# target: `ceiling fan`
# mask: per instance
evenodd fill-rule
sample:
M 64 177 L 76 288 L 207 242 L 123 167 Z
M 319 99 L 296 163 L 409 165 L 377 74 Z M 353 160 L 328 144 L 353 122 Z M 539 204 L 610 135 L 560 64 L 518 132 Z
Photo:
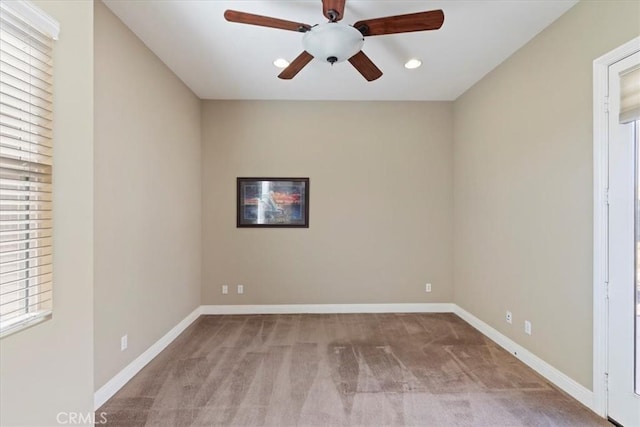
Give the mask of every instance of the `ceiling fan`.
M 324 16 L 329 20 L 327 23 L 312 25 L 232 10 L 226 10 L 224 16 L 227 21 L 293 31 L 305 33 L 302 40 L 304 51 L 296 58 L 277 76 L 282 79 L 291 79 L 314 58 L 320 59 L 332 64 L 348 60 L 360 73 L 367 81 L 373 81 L 382 76 L 382 72 L 361 50 L 364 43 L 364 37 L 371 36 L 401 33 L 432 30 L 438 30 L 444 22 L 444 14 L 442 10 L 436 10 L 364 20 L 356 22 L 352 26 L 339 22 L 343 17 L 346 0 L 322 0 Z

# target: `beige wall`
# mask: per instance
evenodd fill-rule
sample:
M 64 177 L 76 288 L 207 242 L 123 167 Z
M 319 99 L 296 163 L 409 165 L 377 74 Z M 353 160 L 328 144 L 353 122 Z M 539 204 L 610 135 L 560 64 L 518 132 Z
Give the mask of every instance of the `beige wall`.
M 298 102 L 204 101 L 203 106 L 203 304 L 271 304 L 448 302 L 452 301 L 452 104 L 444 102 Z M 236 229 L 236 178 L 240 176 L 310 176 L 310 229 Z M 224 283 L 232 287 L 229 295 L 221 296 L 220 288 Z M 433 282 L 433 293 L 426 294 L 423 287 L 427 281 Z M 245 295 L 234 294 L 237 283 L 245 286 Z
M 133 33 L 100 2 L 96 2 L 95 11 L 95 329 L 95 388 L 101 386 L 167 332 L 200 304 L 201 251 L 200 130 L 200 101 Z M 120 352 L 120 337 L 128 333 L 129 349 Z
M 55 72 L 54 83 L 55 100 L 54 149 L 54 312 L 53 319 L 2 339 L 0 345 L 0 426 L 24 425 L 41 426 L 56 425 L 57 413 L 71 411 L 90 415 L 93 409 L 93 359 L 92 355 L 93 281 L 93 35 L 93 2 L 75 2 L 46 0 L 34 3 L 61 23 L 61 33 L 54 49 Z
M 592 386 L 592 72 L 592 60 L 640 34 L 640 2 L 582 1 L 477 84 L 455 102 L 454 196 L 455 302 L 586 387 Z M 524 319 L 532 321 L 534 333 L 529 337 L 522 332 Z M 513 326 L 504 322 L 505 310 L 514 312 Z

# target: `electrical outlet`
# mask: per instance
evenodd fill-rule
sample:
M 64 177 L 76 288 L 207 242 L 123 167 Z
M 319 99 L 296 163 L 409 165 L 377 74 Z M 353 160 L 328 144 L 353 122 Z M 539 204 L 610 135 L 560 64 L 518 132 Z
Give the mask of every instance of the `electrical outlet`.
M 531 335 L 532 333 L 532 325 L 530 321 L 526 320 L 525 319 L 524 326 L 524 330 L 526 334 Z
M 512 313 L 510 311 L 506 311 L 505 320 L 507 323 L 512 324 Z
M 221 289 L 222 294 L 228 294 L 228 285 L 222 285 L 222 291 Z
M 431 283 L 426 283 L 425 288 L 425 292 L 430 292 L 432 291 L 432 287 Z
M 237 285 L 237 292 L 238 294 L 242 294 L 244 293 L 244 289 L 243 285 Z
M 127 349 L 128 345 L 128 335 L 125 334 L 125 335 L 121 337 L 121 351 L 123 351 Z

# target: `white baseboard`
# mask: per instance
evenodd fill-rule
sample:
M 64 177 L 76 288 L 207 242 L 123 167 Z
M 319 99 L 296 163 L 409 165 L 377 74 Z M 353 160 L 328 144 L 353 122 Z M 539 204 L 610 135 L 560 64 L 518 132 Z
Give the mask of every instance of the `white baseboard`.
M 295 304 L 273 305 L 205 305 L 201 307 L 203 315 L 253 314 L 295 314 L 316 313 L 314 314 L 347 313 L 449 313 L 454 311 L 455 304 L 447 303 L 391 303 L 389 304 Z
M 594 405 L 594 393 L 535 355 L 476 317 L 459 306 L 455 305 L 454 313 L 463 319 L 490 339 L 495 342 L 552 383 L 587 407 L 595 412 Z
M 594 410 L 594 393 L 510 339 L 462 308 L 452 303 L 401 303 L 397 304 L 302 304 L 280 305 L 201 305 L 98 390 L 94 395 L 94 406 L 96 410 L 100 407 L 201 315 L 258 314 L 351 313 L 454 313 L 530 367 L 558 387 L 590 409 Z
M 94 410 L 98 409 L 154 358 L 163 350 L 189 326 L 201 315 L 201 307 L 198 307 L 145 351 L 94 393 Z

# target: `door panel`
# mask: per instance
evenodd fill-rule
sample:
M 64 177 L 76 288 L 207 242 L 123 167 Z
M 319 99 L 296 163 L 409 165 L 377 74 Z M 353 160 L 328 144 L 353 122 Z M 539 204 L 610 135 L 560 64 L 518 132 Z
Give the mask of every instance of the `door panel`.
M 609 73 L 609 249 L 608 326 L 608 417 L 627 427 L 640 427 L 640 397 L 636 392 L 636 374 L 640 367 L 636 363 L 636 350 L 639 345 L 636 341 L 636 327 L 638 311 L 637 280 L 637 259 L 638 241 L 637 236 L 640 231 L 635 225 L 639 223 L 638 200 L 638 123 L 619 124 L 620 72 L 628 69 L 640 62 L 640 52 L 610 66 Z

